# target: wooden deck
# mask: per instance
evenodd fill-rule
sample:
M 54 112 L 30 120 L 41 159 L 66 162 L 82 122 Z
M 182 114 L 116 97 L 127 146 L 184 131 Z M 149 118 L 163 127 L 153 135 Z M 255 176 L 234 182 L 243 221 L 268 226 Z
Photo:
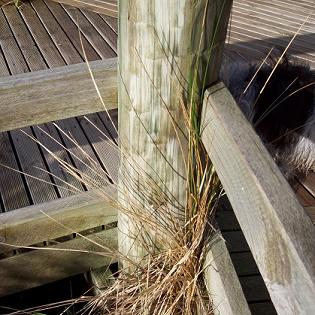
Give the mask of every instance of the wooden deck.
M 96 13 L 78 9 L 50 1 L 35 0 L 30 2 L 24 2 L 19 11 L 12 5 L 3 6 L 0 12 L 0 75 L 6 76 L 80 63 L 86 59 L 90 61 L 116 57 L 117 21 L 110 17 L 100 15 Z M 19 130 L 1 133 L 1 148 L 0 163 L 9 167 L 39 178 L 42 182 L 1 166 L 0 173 L 1 180 L 0 184 L 1 206 L 2 211 L 7 211 L 43 202 L 73 194 L 74 190 L 69 190 L 63 181 L 68 182 L 81 192 L 86 189 L 78 181 L 69 176 L 45 150 Z M 86 161 L 79 149 L 61 132 L 51 122 L 43 125 L 24 128 L 23 132 L 35 137 L 59 157 L 83 171 L 88 171 L 88 167 L 77 159 L 80 158 Z M 101 133 L 97 134 L 85 119 L 79 117 L 57 122 L 58 126 L 64 131 L 71 134 L 75 141 L 87 151 L 93 160 L 98 161 L 101 168 L 105 169 L 111 159 L 100 143 Z M 108 123 L 108 117 L 103 113 L 88 116 L 100 129 L 112 138 L 117 137 L 113 127 L 106 129 L 104 123 Z M 72 156 L 52 139 L 45 135 L 44 131 L 48 132 L 57 141 L 68 147 L 73 152 Z M 79 35 L 78 26 L 81 30 L 83 35 Z M 74 153 L 79 158 L 74 158 Z M 113 116 L 117 117 L 117 111 Z
M 103 184 L 116 180 L 118 155 L 111 147 L 108 140 L 82 116 L 56 122 L 59 129 L 52 123 L 23 128 L 23 132 L 16 130 L 0 133 L 0 164 L 5 166 L 0 167 L 0 209 L 4 212 L 69 196 L 81 191 L 86 191 L 87 187 L 66 173 L 50 154 L 23 133 L 24 132 L 36 138 L 59 157 L 93 178 L 97 175 L 84 163 L 91 163 L 78 147 L 77 142 L 97 164 L 95 171 L 103 175 L 105 170 L 116 175 L 112 178 L 104 178 Z M 11 4 L 2 7 L 0 11 L 0 76 L 4 77 L 81 63 L 85 60 L 92 61 L 115 57 L 117 52 L 117 19 L 83 9 L 74 8 L 48 0 L 31 0 L 23 3 L 19 11 Z M 227 39 L 226 58 L 235 53 L 249 60 L 261 60 L 273 45 L 285 47 L 302 23 L 306 22 L 288 51 L 315 67 L 315 22 L 314 15 L 305 20 L 312 9 L 312 1 L 272 1 L 259 1 L 239 0 L 234 2 L 231 21 Z M 230 248 L 231 256 L 253 314 L 271 315 L 275 313 L 268 294 L 231 208 L 226 203 L 216 218 Z M 312 172 L 306 180 L 295 180 L 294 185 L 303 206 L 315 206 L 315 176 Z M 110 138 L 117 142 L 117 134 L 104 112 L 87 115 L 91 121 Z M 117 110 L 110 112 L 114 121 L 117 122 Z M 62 146 L 45 134 L 45 131 L 62 144 Z M 65 181 L 73 186 L 70 191 Z M 71 135 L 76 141 L 71 141 L 67 135 Z M 41 178 L 39 182 L 34 177 Z M 21 173 L 10 170 L 19 170 Z M 63 146 L 69 149 L 69 153 Z
M 227 38 L 228 48 L 249 59 L 254 60 L 262 60 L 273 46 L 274 47 L 284 50 L 291 40 L 293 36 L 297 35 L 287 51 L 292 55 L 311 65 L 311 67 L 315 68 L 315 23 L 314 2 L 310 0 L 293 1 L 273 0 L 234 0 L 233 4 L 231 20 Z

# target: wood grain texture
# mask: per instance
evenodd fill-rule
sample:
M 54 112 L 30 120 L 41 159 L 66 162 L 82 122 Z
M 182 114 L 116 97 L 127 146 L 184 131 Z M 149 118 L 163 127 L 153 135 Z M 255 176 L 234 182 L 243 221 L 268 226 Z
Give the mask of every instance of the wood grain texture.
M 3 54 L 1 50 L 0 53 L 0 76 L 8 76 L 10 73 L 8 68 Z
M 70 6 L 73 6 L 81 9 L 85 9 L 113 17 L 117 17 L 118 15 L 118 0 L 53 0 L 53 1 L 66 4 Z
M 94 28 L 89 21 L 83 14 L 79 9 L 65 5 L 62 6 L 71 18 L 78 26 L 83 35 L 87 38 L 99 55 L 104 59 L 116 57 L 116 54 L 110 46 L 98 32 Z
M 152 1 L 121 1 L 119 8 L 119 34 L 118 39 L 119 71 L 119 138 L 122 151 L 120 169 L 120 190 L 119 199 L 127 208 L 146 213 L 153 208 L 156 216 L 166 216 L 170 214 L 180 220 L 178 224 L 182 224 L 186 195 L 186 173 L 184 160 L 187 146 L 185 135 L 185 123 L 179 96 L 189 97 L 186 92 L 189 88 L 188 82 L 194 75 L 196 66 L 199 70 L 197 81 L 202 82 L 204 77 L 207 84 L 218 79 L 221 57 L 227 26 L 231 1 L 226 1 L 226 6 L 222 10 L 222 1 L 166 1 L 154 0 Z M 137 261 L 146 253 L 141 239 L 145 235 L 138 232 L 144 229 L 120 212 L 118 221 L 120 231 L 119 242 L 120 250 Z M 219 20 L 218 32 L 213 41 L 211 60 L 215 60 L 206 68 L 211 41 L 211 36 L 203 36 L 203 29 L 206 34 L 213 34 L 217 26 Z M 207 2 L 209 6 L 206 12 L 206 25 L 202 24 Z M 178 124 L 175 128 L 174 121 Z M 172 200 L 172 204 L 167 200 Z
M 19 11 L 32 36 L 42 55 L 47 63 L 49 68 L 60 67 L 58 66 L 66 65 L 61 55 L 45 28 L 42 24 L 37 14 L 29 2 L 25 2 Z
M 45 1 L 45 3 L 48 7 L 54 16 L 69 38 L 76 48 L 80 53 L 82 58 L 85 59 L 85 54 L 88 61 L 100 60 L 100 57 L 86 38 L 80 34 L 80 29 L 79 25 L 76 25 L 69 16 L 60 4 L 49 0 Z
M 67 64 L 74 64 L 81 63 L 83 60 L 79 53 L 73 45 L 71 41 L 59 24 L 44 2 L 41 0 L 32 0 L 30 3 L 40 19 L 42 23 L 49 35 L 51 39 Z
M 104 225 L 117 221 L 117 212 L 106 199 L 101 197 L 100 192 L 85 192 L 72 196 L 50 201 L 45 203 L 27 207 L 1 214 L 0 219 L 0 238 L 1 242 L 19 246 L 27 246 L 41 242 L 54 239 L 77 232 Z M 116 193 L 115 188 L 111 186 L 107 186 L 102 191 L 115 199 Z M 2 244 L 0 247 L 0 252 L 5 252 L 13 248 Z
M 0 164 L 1 162 L 0 170 L 0 191 L 5 211 L 28 206 L 30 202 L 23 180 L 23 176 L 19 173 L 13 170 L 19 170 L 19 166 L 12 148 L 9 135 L 6 131 L 0 134 Z
M 117 18 L 103 15 L 100 16 L 107 22 L 105 23 L 108 23 L 115 32 L 117 35 L 118 31 L 118 20 Z
M 70 249 L 79 250 L 78 252 L 49 250 L 36 250 L 26 253 L 14 256 L 0 260 L 0 279 L 1 283 L 0 290 L 0 296 L 7 295 L 61 279 L 90 270 L 92 268 L 98 268 L 115 262 L 116 258 L 108 251 L 100 246 L 115 250 L 117 247 L 117 228 L 107 230 L 88 236 L 89 240 L 78 237 L 72 240 L 49 247 L 56 249 Z M 99 246 L 95 245 L 92 241 L 101 245 Z M 89 251 L 89 253 L 81 251 Z
M 106 129 L 98 115 L 92 114 L 94 115 L 86 115 L 87 120 L 83 117 L 78 118 L 79 122 L 83 129 L 91 144 L 99 158 L 101 163 L 105 168 L 109 178 L 111 179 L 115 185 L 118 181 L 119 153 L 119 149 L 117 144 Z M 118 138 L 115 139 L 118 140 Z
M 3 6 L 3 11 L 9 24 L 11 29 L 23 55 L 28 66 L 31 71 L 43 70 L 47 67 L 43 58 L 31 35 L 24 22 L 17 8 L 14 4 Z
M 99 15 L 93 12 L 86 10 L 82 10 L 82 12 L 90 22 L 100 34 L 106 41 L 115 53 L 117 53 L 117 34 L 107 22 Z
M 33 203 L 39 203 L 48 201 L 54 199 L 58 198 L 56 190 L 54 186 L 54 182 L 50 175 L 46 171 L 46 166 L 39 147 L 35 141 L 28 136 L 33 136 L 32 129 L 29 127 L 27 127 L 22 130 L 15 130 L 11 131 L 11 135 L 17 154 L 21 167 L 21 171 L 25 174 L 25 180 L 30 193 L 31 198 Z
M 245 53 L 255 50 L 254 55 L 262 60 L 271 47 L 275 45 L 280 49 L 284 49 L 290 40 L 299 29 L 299 32 L 289 49 L 289 53 L 294 55 L 298 58 L 314 67 L 315 63 L 314 45 L 315 41 L 314 32 L 314 19 L 311 15 L 307 21 L 307 17 L 311 14 L 314 5 L 312 2 L 294 1 L 286 2 L 282 0 L 265 0 L 261 1 L 245 0 L 235 0 L 233 3 L 233 13 L 230 25 L 230 31 L 227 40 L 234 47 L 241 45 Z M 262 57 L 259 56 L 263 53 Z
M 102 165 L 99 158 L 93 148 L 89 140 L 85 134 L 82 128 L 78 122 L 77 118 L 70 118 L 70 119 L 58 121 L 57 124 L 61 131 L 61 136 L 65 145 L 68 149 L 69 154 L 70 153 L 75 167 L 82 179 L 83 183 L 88 190 L 107 186 L 109 182 L 108 178 Z M 118 162 L 116 165 L 116 175 L 117 177 Z M 96 132 L 98 130 L 93 130 Z
M 220 232 L 219 231 L 209 244 L 209 250 L 205 259 L 204 280 L 208 291 L 212 293 L 213 304 L 215 308 L 214 311 L 214 315 L 224 314 L 225 315 L 247 315 L 251 314 L 241 286 L 233 265 L 232 261 L 224 240 Z
M 16 41 L 8 23 L 2 10 L 0 10 L 0 46 L 11 74 L 23 73 L 29 71 L 26 63 L 18 45 Z
M 35 126 L 33 130 L 37 140 L 39 141 L 42 153 L 47 166 L 47 170 L 53 175 L 53 179 L 57 186 L 56 187 L 60 197 L 64 197 L 83 191 L 83 187 L 79 180 L 77 179 L 67 171 L 65 167 L 62 163 L 66 163 L 66 165 L 73 166 L 72 162 L 67 151 L 63 147 L 63 143 L 53 123 L 46 123 L 39 126 Z
M 49 70 L 37 71 L 33 73 L 23 74 L 17 76 L 0 78 L 0 109 L 1 113 L 0 122 L 0 131 L 14 129 L 22 127 L 85 114 L 100 111 L 104 108 L 94 87 L 88 68 L 86 64 L 78 64 Z M 108 109 L 117 107 L 117 81 L 116 59 L 91 62 L 90 67 L 101 95 Z
M 283 177 L 260 140 L 242 114 L 232 97 L 222 83 L 214 86 L 207 91 L 204 100 L 202 140 L 222 182 L 261 273 L 263 277 L 278 314 L 311 314 L 315 312 L 315 306 L 313 300 L 315 293 L 315 228 L 294 195 L 289 185 Z

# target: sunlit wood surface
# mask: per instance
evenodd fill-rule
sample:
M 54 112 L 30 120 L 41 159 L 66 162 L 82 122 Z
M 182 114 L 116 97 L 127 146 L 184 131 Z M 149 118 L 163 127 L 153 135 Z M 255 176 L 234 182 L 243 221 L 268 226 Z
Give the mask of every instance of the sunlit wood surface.
M 0 76 L 7 76 L 81 63 L 86 59 L 90 61 L 116 57 L 117 19 L 82 9 L 72 7 L 47 0 L 34 0 L 24 2 L 18 11 L 12 3 L 0 8 Z M 226 59 L 232 58 L 236 55 L 249 61 L 262 60 L 273 46 L 284 49 L 296 33 L 296 37 L 287 51 L 315 68 L 315 15 L 309 16 L 314 7 L 314 2 L 310 0 L 296 1 L 266 0 L 236 0 L 234 2 L 225 52 Z M 45 150 L 28 138 L 19 130 L 0 133 L 0 163 L 40 178 L 46 182 L 41 182 L 25 175 L 0 166 L 0 207 L 3 212 L 71 195 L 73 191 L 66 190 L 63 180 L 69 182 L 81 192 L 88 189 L 78 181 L 70 177 Z M 275 314 L 257 269 L 254 264 L 248 247 L 230 207 L 226 205 L 218 215 L 219 224 L 230 249 L 231 256 L 253 314 Z M 117 162 L 117 152 L 108 149 L 108 143 L 99 141 L 103 136 L 82 117 L 64 120 L 57 123 L 66 133 L 71 134 L 90 156 L 100 164 L 101 169 L 114 169 Z M 60 157 L 91 176 L 95 176 L 91 170 L 35 126 L 24 128 L 24 131 L 36 137 Z M 292 183 L 303 206 L 310 207 L 315 206 L 315 175 L 311 172 L 306 179 L 296 178 Z M 50 122 L 41 127 L 80 157 L 86 159 L 76 145 Z M 112 139 L 117 139 L 117 134 L 105 113 L 99 113 L 88 115 L 94 124 Z M 117 122 L 117 111 L 112 111 L 113 120 Z M 56 174 L 59 179 L 49 174 Z M 54 187 L 52 183 L 59 185 Z

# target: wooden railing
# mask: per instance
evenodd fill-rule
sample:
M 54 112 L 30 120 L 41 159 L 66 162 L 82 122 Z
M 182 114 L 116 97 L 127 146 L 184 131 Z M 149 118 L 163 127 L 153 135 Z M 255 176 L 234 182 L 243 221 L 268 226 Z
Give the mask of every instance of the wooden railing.
M 282 175 L 260 140 L 237 106 L 233 98 L 223 84 L 219 83 L 208 90 L 204 98 L 202 140 L 213 163 L 235 212 L 237 218 L 267 287 L 278 314 L 315 314 L 315 229 L 311 220 L 297 200 L 288 183 Z
M 313 298 L 315 291 L 314 277 L 315 269 L 315 231 L 312 222 L 296 199 L 291 189 L 279 171 L 261 142 L 242 114 L 224 85 L 220 83 L 207 91 L 204 102 L 203 125 L 203 141 L 218 173 L 236 214 L 246 238 L 279 314 L 292 314 L 296 311 L 312 313 L 314 305 Z M 97 111 L 103 108 L 91 80 L 90 73 L 86 65 L 82 64 L 63 68 L 0 79 L 1 96 L 1 131 Z M 116 210 L 110 210 L 113 216 L 109 219 L 104 217 L 105 207 L 107 213 L 111 207 L 95 195 L 91 196 L 89 192 L 83 194 L 2 214 L 0 218 L 0 237 L 2 242 L 26 246 L 45 240 L 53 239 L 66 235 L 65 230 L 39 211 L 43 210 L 56 219 L 77 231 L 84 230 L 116 220 Z M 224 291 L 225 304 L 221 302 L 221 309 L 229 309 L 229 314 L 245 314 L 249 312 L 244 303 L 240 303 L 241 296 L 236 302 L 235 297 L 241 290 L 237 281 L 227 290 L 229 283 L 237 277 L 230 262 L 226 248 L 218 237 L 214 242 L 208 257 L 220 272 L 214 272 L 212 268 L 205 271 L 213 292 L 218 284 Z M 91 68 L 97 84 L 108 108 L 117 108 L 116 59 L 91 63 Z M 20 255 L 0 261 L 3 271 L 10 269 L 14 265 L 16 271 L 22 262 Z M 0 274 L 1 283 L 8 283 L 0 294 L 19 291 L 19 283 L 7 282 L 6 274 Z M 51 281 L 61 277 L 57 271 L 47 275 Z M 117 229 L 106 233 L 116 243 Z M 102 258 L 93 260 L 93 266 L 100 265 Z M 78 99 L 78 93 L 84 94 L 84 100 Z M 12 120 L 12 109 L 16 113 Z M 2 246 L 0 252 L 4 252 L 6 248 Z M 40 280 L 31 286 L 41 284 Z M 9 260 L 11 267 L 5 265 Z M 67 84 L 75 80 L 76 84 Z M 5 104 L 14 104 L 10 108 Z M 58 265 L 58 257 L 54 262 Z M 81 220 L 77 221 L 78 213 Z M 81 271 L 87 266 L 81 266 Z M 73 239 L 71 246 L 75 246 Z M 223 250 L 226 254 L 220 255 Z M 31 233 L 35 229 L 37 233 Z
M 52 69 L 33 72 L 0 78 L 0 93 L 1 97 L 0 104 L 0 132 L 43 123 L 56 120 L 68 118 L 104 110 L 104 106 L 109 110 L 117 107 L 117 58 L 89 62 L 89 67 L 85 63 Z
M 117 259 L 107 252 L 105 248 L 117 249 L 117 230 L 115 226 L 117 221 L 117 211 L 96 192 L 86 192 L 76 195 L 0 214 L 0 242 L 17 246 L 0 245 L 0 254 L 5 255 L 14 249 L 18 251 L 15 255 L 0 259 L 0 296 L 6 295 L 61 279 L 115 262 Z M 109 186 L 102 192 L 115 198 L 116 192 L 115 187 Z M 43 250 L 26 251 L 22 247 L 35 246 Z M 85 237 L 78 236 L 74 238 L 72 233 L 81 232 Z M 43 241 L 47 241 L 50 249 L 44 246 Z

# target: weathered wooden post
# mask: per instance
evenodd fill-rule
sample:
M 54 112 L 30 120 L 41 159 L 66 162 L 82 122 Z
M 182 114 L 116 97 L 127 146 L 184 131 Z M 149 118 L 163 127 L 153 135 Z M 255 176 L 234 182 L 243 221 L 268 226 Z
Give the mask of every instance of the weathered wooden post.
M 212 0 L 121 0 L 119 4 L 119 68 L 118 72 L 119 106 L 119 128 L 120 146 L 122 151 L 120 168 L 119 201 L 128 209 L 138 207 L 148 213 L 155 212 L 167 201 L 172 209 L 174 217 L 182 219 L 182 211 L 185 206 L 186 180 L 185 157 L 181 156 L 186 154 L 185 124 L 181 104 L 181 99 L 187 107 L 190 87 L 194 81 L 196 91 L 201 91 L 204 82 L 209 85 L 218 79 L 222 53 L 232 1 Z M 124 212 L 120 212 L 118 221 L 119 233 L 119 250 L 135 262 L 139 261 L 147 252 L 141 241 L 145 230 L 139 222 L 135 222 Z M 156 198 L 156 189 L 163 190 L 164 198 Z M 196 73 L 196 80 L 192 79 Z

